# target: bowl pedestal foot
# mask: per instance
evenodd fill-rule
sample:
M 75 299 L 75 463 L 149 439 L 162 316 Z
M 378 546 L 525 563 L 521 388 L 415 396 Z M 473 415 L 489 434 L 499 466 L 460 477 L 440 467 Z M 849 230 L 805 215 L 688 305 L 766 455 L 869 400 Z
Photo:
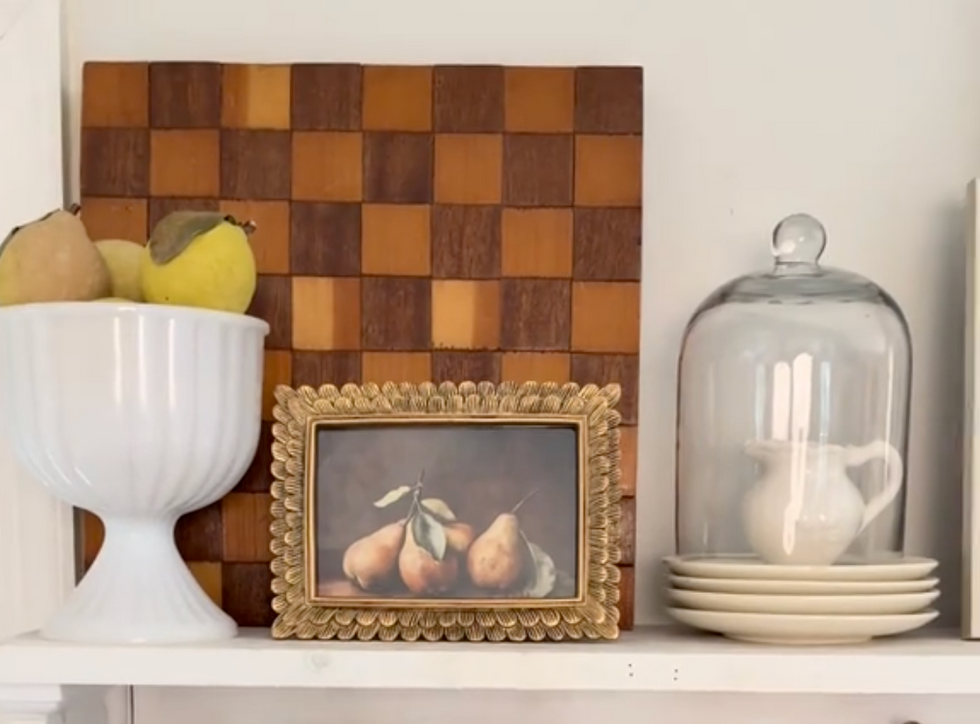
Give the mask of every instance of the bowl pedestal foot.
M 47 622 L 39 634 L 45 639 L 91 643 L 163 644 L 204 642 L 232 638 L 237 635 L 237 624 L 213 602 L 199 585 L 178 553 L 174 538 L 175 516 L 168 514 L 154 517 L 144 515 L 139 518 L 100 516 L 105 526 L 104 542 L 93 564 L 60 609 Z

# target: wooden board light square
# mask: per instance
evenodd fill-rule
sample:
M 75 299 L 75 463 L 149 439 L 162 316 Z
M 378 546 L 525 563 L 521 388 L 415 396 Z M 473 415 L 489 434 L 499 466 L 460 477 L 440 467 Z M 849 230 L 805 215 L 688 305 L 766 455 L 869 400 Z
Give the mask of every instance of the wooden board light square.
M 623 550 L 622 629 L 632 628 L 639 341 L 642 140 L 642 70 L 630 67 L 366 66 L 351 64 L 241 65 L 210 63 L 89 63 L 84 68 L 81 164 L 82 215 L 93 237 L 145 240 L 152 225 L 174 208 L 219 209 L 258 223 L 253 242 L 261 277 L 251 313 L 268 321 L 263 437 L 255 461 L 237 488 L 225 499 L 179 521 L 178 548 L 205 589 L 242 626 L 271 624 L 269 527 L 272 389 L 275 385 L 399 381 L 525 380 L 622 384 Z M 102 541 L 98 520 L 83 514 L 84 566 L 90 565 Z

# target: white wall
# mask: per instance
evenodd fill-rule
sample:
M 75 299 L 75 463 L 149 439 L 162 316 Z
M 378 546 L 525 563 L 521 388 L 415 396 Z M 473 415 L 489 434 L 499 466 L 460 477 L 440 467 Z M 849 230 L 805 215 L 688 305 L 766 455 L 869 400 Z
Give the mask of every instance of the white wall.
M 68 87 L 74 127 L 78 121 L 80 64 L 87 59 L 197 59 L 262 61 L 481 62 L 565 64 L 640 63 L 646 67 L 646 148 L 641 448 L 638 535 L 638 620 L 658 618 L 657 560 L 672 549 L 675 357 L 682 328 L 694 305 L 726 278 L 767 263 L 769 228 L 785 213 L 803 209 L 820 216 L 831 233 L 827 262 L 871 275 L 896 296 L 908 315 L 916 347 L 910 473 L 909 550 L 937 555 L 943 562 L 946 614 L 956 614 L 958 580 L 962 290 L 959 212 L 966 182 L 980 170 L 980 1 L 964 0 L 500 0 L 480 4 L 448 0 L 72 0 L 68 5 Z M 676 701 L 678 722 L 699 712 Z M 780 711 L 791 721 L 793 712 L 815 710 L 803 704 Z M 70 148 L 77 164 L 77 141 Z
M 768 262 L 769 229 L 783 214 L 804 208 L 822 218 L 831 233 L 826 260 L 872 276 L 895 295 L 909 317 L 915 348 L 913 436 L 910 454 L 910 548 L 942 558 L 947 610 L 956 608 L 959 489 L 962 292 L 959 212 L 966 182 L 980 171 L 980 2 L 973 0 L 533 0 L 463 3 L 452 0 L 275 0 L 74 0 L 67 4 L 69 83 L 73 126 L 78 126 L 80 64 L 87 59 L 197 59 L 265 61 L 342 60 L 372 62 L 632 63 L 645 65 L 646 153 L 641 446 L 638 535 L 638 620 L 647 622 L 658 616 L 655 579 L 657 560 L 672 547 L 675 359 L 683 326 L 694 305 L 725 279 Z

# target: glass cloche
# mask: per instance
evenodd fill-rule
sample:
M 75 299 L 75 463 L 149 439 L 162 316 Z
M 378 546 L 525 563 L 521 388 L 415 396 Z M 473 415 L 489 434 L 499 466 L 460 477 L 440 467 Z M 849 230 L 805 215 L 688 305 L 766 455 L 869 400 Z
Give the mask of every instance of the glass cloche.
M 901 556 L 904 543 L 905 478 L 912 347 L 906 321 L 896 302 L 881 288 L 858 274 L 820 266 L 827 238 L 823 226 L 811 216 L 800 214 L 784 218 L 773 231 L 772 247 L 775 263 L 770 270 L 737 278 L 716 290 L 697 310 L 686 329 L 679 361 L 677 477 L 679 555 L 712 557 L 747 556 L 772 564 L 822 565 L 875 562 Z

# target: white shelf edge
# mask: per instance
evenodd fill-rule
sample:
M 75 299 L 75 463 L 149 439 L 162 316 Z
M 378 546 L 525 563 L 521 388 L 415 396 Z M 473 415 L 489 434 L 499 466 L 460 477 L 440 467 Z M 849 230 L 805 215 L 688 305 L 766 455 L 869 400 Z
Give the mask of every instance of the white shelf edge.
M 273 641 L 265 629 L 243 629 L 241 637 L 222 643 L 179 646 L 95 646 L 42 641 L 32 633 L 0 645 L 0 685 L 113 685 L 191 687 L 345 688 L 356 689 L 713 692 L 826 694 L 980 694 L 980 643 L 960 641 L 956 632 L 932 633 L 851 647 L 780 647 L 738 644 L 718 637 L 693 635 L 670 627 L 652 627 L 626 633 L 616 642 L 488 644 Z

